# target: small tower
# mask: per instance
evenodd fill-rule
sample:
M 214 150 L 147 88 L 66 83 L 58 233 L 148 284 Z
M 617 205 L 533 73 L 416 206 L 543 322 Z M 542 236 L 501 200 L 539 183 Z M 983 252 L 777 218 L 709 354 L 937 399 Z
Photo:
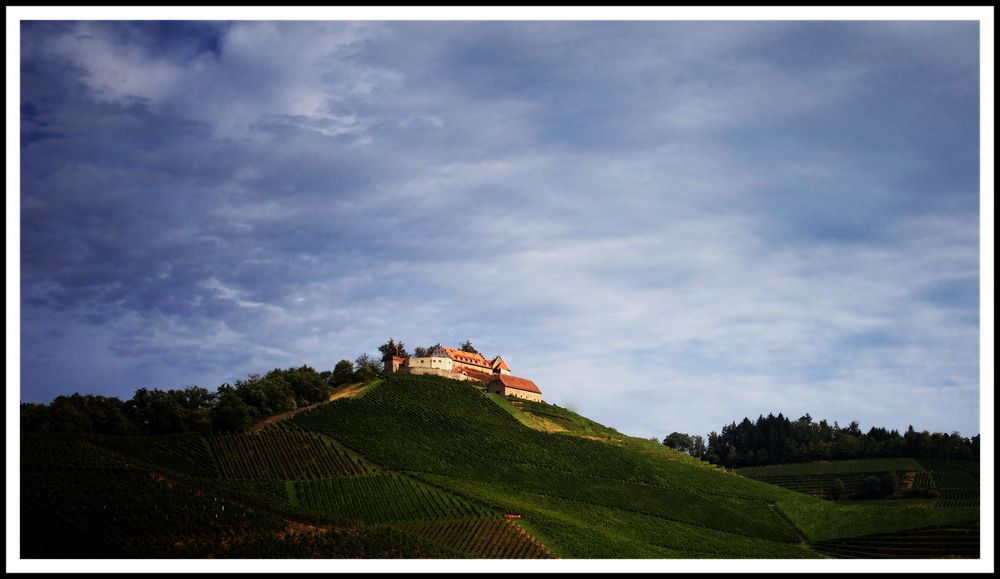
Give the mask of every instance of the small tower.
M 405 362 L 405 358 L 394 355 L 390 352 L 383 357 L 384 369 L 384 373 L 394 373 L 398 371 L 400 367 Z
M 510 369 L 502 359 L 499 355 L 491 361 L 491 366 L 493 374 L 504 375 L 510 375 Z

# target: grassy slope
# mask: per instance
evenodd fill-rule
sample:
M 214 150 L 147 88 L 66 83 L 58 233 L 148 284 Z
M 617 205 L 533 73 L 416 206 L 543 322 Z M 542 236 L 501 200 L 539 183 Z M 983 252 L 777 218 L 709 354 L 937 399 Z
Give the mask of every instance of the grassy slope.
M 803 539 L 818 541 L 933 525 L 978 525 L 978 509 L 937 508 L 932 512 L 863 505 L 838 505 L 730 473 L 652 442 L 625 436 L 565 409 L 543 403 L 515 405 L 462 383 L 435 377 L 393 376 L 365 389 L 362 395 L 340 399 L 280 422 L 280 428 L 321 434 L 332 446 L 364 461 L 366 475 L 307 480 L 227 480 L 221 475 L 220 461 L 280 460 L 281 453 L 240 457 L 236 445 L 221 450 L 194 434 L 165 437 L 55 437 L 22 439 L 22 489 L 29 489 L 22 504 L 22 535 L 38 539 L 57 535 L 76 548 L 47 556 L 65 556 L 79 551 L 110 556 L 328 556 L 477 556 L 489 552 L 540 552 L 538 548 L 514 546 L 499 550 L 451 535 L 437 545 L 406 530 L 470 528 L 495 529 L 475 521 L 501 519 L 504 512 L 523 515 L 517 523 L 556 556 L 580 558 L 820 557 Z M 145 513 L 172 522 L 162 527 L 142 523 Z M 176 527 L 190 540 L 178 547 Z M 302 448 L 322 456 L 324 449 L 308 444 Z M 309 532 L 288 534 L 304 525 Z M 87 509 L 102 508 L 97 518 Z M 273 463 L 274 472 L 288 471 Z

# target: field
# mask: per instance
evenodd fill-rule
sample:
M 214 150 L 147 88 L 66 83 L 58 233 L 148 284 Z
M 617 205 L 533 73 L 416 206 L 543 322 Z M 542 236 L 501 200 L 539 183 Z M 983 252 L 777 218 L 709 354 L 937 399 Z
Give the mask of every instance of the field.
M 21 438 L 21 510 L 22 558 L 225 557 L 252 558 L 341 557 L 527 558 L 781 558 L 882 557 L 978 557 L 978 465 L 928 461 L 807 465 L 733 474 L 651 441 L 626 436 L 556 405 L 499 399 L 461 382 L 436 377 L 396 375 L 343 398 L 295 414 L 256 433 L 130 437 L 59 435 Z M 872 468 L 915 473 L 913 485 L 940 489 L 941 497 L 919 501 L 832 502 L 763 481 L 781 478 L 846 477 L 873 472 Z

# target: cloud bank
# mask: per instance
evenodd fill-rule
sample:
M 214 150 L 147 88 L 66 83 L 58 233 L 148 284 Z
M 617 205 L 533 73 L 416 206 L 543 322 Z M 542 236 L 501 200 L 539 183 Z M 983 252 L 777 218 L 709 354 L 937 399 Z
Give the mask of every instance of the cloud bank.
M 396 337 L 411 346 L 468 340 L 539 384 L 547 399 L 634 435 L 661 437 L 671 431 L 706 433 L 734 420 L 770 412 L 896 427 L 979 433 L 979 71 L 977 22 L 23 22 L 21 30 L 21 399 L 41 402 L 74 390 L 127 397 L 138 387 L 217 386 L 253 372 L 306 363 L 323 370 Z

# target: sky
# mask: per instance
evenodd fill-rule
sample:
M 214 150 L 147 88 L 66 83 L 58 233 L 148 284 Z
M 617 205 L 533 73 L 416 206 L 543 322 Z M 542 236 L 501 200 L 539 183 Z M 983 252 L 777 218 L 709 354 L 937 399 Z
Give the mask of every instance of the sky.
M 488 358 L 500 353 L 516 375 L 533 379 L 549 401 L 632 435 L 661 438 L 673 431 L 704 435 L 733 421 L 773 413 L 872 426 L 980 433 L 980 23 L 957 21 L 23 21 L 20 26 L 20 400 L 43 403 L 73 391 L 129 398 L 137 388 L 217 387 L 253 373 L 306 364 L 323 371 L 396 338 L 409 347 L 471 342 Z

